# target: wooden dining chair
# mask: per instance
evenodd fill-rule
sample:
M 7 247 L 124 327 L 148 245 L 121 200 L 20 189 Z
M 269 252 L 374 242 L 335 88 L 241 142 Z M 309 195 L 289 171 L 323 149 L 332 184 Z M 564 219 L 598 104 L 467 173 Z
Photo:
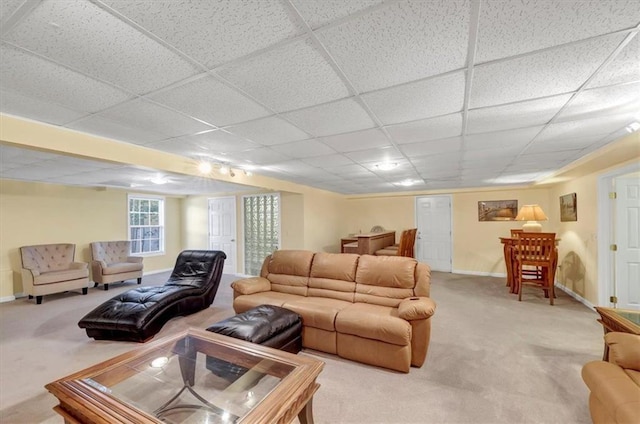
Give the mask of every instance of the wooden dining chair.
M 545 297 L 548 297 L 552 306 L 554 303 L 554 285 L 555 267 L 557 262 L 555 248 L 555 233 L 530 232 L 523 232 L 518 235 L 515 245 L 516 279 L 518 301 L 522 301 L 522 294 L 524 286 L 530 286 L 542 289 L 545 293 Z
M 399 256 L 414 257 L 414 248 L 417 229 L 409 229 L 402 231 L 400 239 L 398 245 L 388 246 L 375 252 L 375 255 L 382 256 Z

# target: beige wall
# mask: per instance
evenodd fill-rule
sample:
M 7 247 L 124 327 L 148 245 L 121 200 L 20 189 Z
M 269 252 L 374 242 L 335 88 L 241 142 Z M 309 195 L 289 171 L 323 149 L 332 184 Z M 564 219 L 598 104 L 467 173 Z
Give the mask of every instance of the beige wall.
M 122 190 L 81 188 L 49 184 L 0 180 L 0 298 L 11 296 L 22 292 L 20 269 L 19 247 L 25 245 L 56 243 L 63 242 L 76 244 L 76 260 L 88 262 L 90 258 L 89 242 L 105 240 L 127 239 L 127 192 Z M 165 255 L 144 257 L 145 272 L 172 268 L 182 245 L 180 226 L 169 224 L 181 222 L 180 198 L 165 197 L 166 240 Z

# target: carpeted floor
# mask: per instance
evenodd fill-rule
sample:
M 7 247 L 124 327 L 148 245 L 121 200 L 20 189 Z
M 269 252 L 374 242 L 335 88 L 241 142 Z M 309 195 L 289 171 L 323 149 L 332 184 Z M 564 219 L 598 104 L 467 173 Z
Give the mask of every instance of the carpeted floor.
M 439 306 L 434 317 L 429 355 L 423 367 L 404 374 L 349 361 L 324 353 L 306 350 L 302 354 L 320 358 L 326 365 L 318 380 L 321 386 L 314 399 L 315 423 L 589 423 L 588 392 L 580 376 L 581 365 L 602 356 L 602 329 L 596 321 L 597 314 L 559 291 L 555 306 L 550 306 L 539 291 L 532 289 L 525 290 L 522 303 L 504 287 L 504 279 L 440 273 L 434 272 L 432 278 L 432 297 Z M 134 282 L 112 285 L 107 293 L 100 288 L 91 288 L 85 297 L 76 292 L 45 296 L 42 306 L 24 298 L 0 305 L 0 421 L 4 423 L 60 423 L 64 421 L 50 409 L 58 402 L 43 388 L 46 383 L 135 348 L 138 344 L 125 342 L 93 341 L 77 325 L 78 320 L 98 304 L 118 293 L 136 286 Z M 204 328 L 212 323 L 233 315 L 230 283 L 235 276 L 225 275 L 216 299 L 211 307 L 196 314 L 171 320 L 154 339 L 177 332 L 189 326 Z M 165 273 L 144 277 L 144 285 L 162 284 L 169 274 Z

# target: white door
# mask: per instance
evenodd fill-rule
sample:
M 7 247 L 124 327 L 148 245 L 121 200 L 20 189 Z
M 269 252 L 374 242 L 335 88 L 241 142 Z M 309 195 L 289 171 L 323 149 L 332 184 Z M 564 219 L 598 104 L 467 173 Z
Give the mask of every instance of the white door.
M 219 250 L 225 252 L 227 259 L 225 260 L 223 273 L 236 273 L 236 207 L 236 201 L 235 197 L 209 198 L 209 249 L 214 250 Z
M 417 234 L 416 257 L 418 261 L 426 263 L 430 266 L 432 270 L 448 272 L 452 272 L 452 255 L 451 251 L 452 243 L 452 234 L 451 197 L 447 195 L 441 196 L 416 197 L 416 217 L 418 233 Z
M 617 308 L 640 310 L 640 176 L 624 177 L 615 179 L 617 197 L 615 203 L 616 212 L 615 227 L 615 241 L 617 248 L 615 255 L 615 275 L 617 303 Z

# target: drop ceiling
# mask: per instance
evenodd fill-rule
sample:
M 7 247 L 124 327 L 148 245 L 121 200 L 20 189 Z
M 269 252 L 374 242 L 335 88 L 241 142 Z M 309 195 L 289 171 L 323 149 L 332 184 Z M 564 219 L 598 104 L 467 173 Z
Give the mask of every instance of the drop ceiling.
M 640 117 L 640 7 L 637 0 L 580 1 L 558 0 L 467 1 L 295 0 L 157 0 L 6 0 L 0 3 L 0 112 L 189 157 L 344 194 L 392 192 L 411 190 L 451 189 L 529 184 L 545 179 L 584 156 L 620 138 Z M 245 188 L 214 181 L 0 145 L 0 178 L 82 185 L 134 187 L 176 194 L 239 191 Z M 379 165 L 388 161 L 397 167 L 384 171 Z

